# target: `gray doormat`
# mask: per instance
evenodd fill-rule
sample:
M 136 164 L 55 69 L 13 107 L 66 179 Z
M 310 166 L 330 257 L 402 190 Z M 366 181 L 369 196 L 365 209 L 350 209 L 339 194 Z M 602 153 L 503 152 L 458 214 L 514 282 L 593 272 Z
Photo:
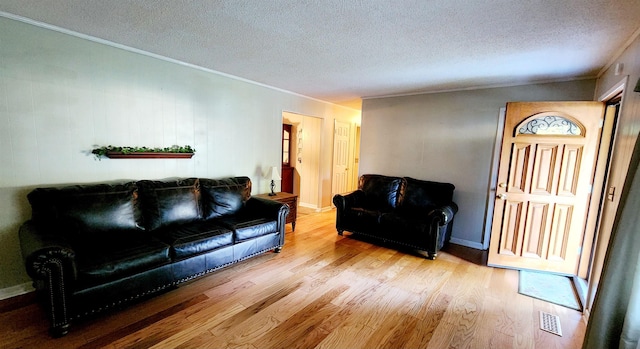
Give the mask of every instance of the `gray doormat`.
M 520 270 L 519 273 L 519 287 L 518 292 L 521 294 L 563 306 L 580 311 L 582 311 L 582 307 L 572 281 L 570 277 L 548 273 Z

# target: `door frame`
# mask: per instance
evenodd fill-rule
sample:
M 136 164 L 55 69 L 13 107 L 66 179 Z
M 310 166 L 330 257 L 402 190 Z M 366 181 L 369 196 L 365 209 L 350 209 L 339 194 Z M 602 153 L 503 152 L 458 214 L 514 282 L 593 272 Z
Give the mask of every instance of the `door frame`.
M 506 106 L 500 108 L 499 111 L 493 155 L 488 187 L 489 187 L 487 200 L 487 204 L 485 212 L 485 223 L 482 244 L 484 250 L 488 250 L 490 241 L 496 194 L 501 149 L 503 137 L 506 114 Z
M 587 279 L 577 277 L 573 279 L 579 287 L 579 294 L 583 303 L 583 314 L 588 321 L 593 300 L 595 296 L 596 289 L 595 288 L 600 279 L 600 275 L 604 262 L 604 257 L 611 235 L 611 231 L 603 232 L 601 224 L 602 218 L 602 211 L 605 204 L 604 200 L 601 200 L 597 210 L 596 224 L 591 233 L 592 246 L 588 254 L 588 262 L 586 270 Z M 615 150 L 616 139 L 620 131 L 617 125 L 620 116 L 624 107 L 625 93 L 630 76 L 626 76 L 597 99 L 605 104 L 618 95 L 621 94 L 620 108 L 616 116 L 615 125 L 611 135 L 610 154 L 612 154 Z M 606 164 L 604 171 L 606 175 L 606 183 L 603 183 L 603 194 L 609 186 L 610 180 L 611 162 L 609 158 Z
M 593 251 L 596 246 L 595 239 L 600 228 L 601 218 L 601 211 L 604 205 L 602 199 L 608 186 L 608 176 L 610 164 L 609 154 L 613 153 L 617 129 L 616 130 L 617 120 L 620 113 L 607 118 L 607 108 L 606 103 L 624 91 L 624 87 L 627 79 L 625 78 L 622 85 L 617 85 L 598 100 L 599 101 L 605 103 L 605 113 L 603 116 L 603 126 L 599 145 L 597 162 L 594 174 L 594 186 L 592 190 L 585 229 L 583 245 L 583 251 L 580 262 L 577 276 L 583 279 L 587 279 L 593 258 Z

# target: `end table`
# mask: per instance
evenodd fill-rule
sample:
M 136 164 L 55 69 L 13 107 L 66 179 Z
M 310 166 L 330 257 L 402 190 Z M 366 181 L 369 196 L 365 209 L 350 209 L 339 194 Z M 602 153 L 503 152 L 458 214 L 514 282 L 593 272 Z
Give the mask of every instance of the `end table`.
M 253 196 L 265 199 L 272 200 L 287 204 L 290 208 L 290 212 L 286 218 L 286 224 L 291 223 L 292 225 L 292 231 L 295 231 L 296 220 L 297 216 L 297 202 L 298 196 L 294 194 L 282 192 L 277 192 L 275 196 L 269 196 L 268 193 L 255 195 Z

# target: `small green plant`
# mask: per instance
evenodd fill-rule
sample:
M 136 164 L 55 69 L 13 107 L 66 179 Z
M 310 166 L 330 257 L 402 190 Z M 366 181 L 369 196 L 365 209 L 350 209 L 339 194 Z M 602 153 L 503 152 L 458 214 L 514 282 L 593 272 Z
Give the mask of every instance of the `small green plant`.
M 160 148 L 137 147 L 133 147 L 125 146 L 124 147 L 108 145 L 94 148 L 91 152 L 99 161 L 102 157 L 106 157 L 107 153 L 111 153 L 113 152 L 126 154 L 151 152 L 152 153 L 195 153 L 195 149 L 188 145 L 182 146 L 174 145 L 170 147 Z

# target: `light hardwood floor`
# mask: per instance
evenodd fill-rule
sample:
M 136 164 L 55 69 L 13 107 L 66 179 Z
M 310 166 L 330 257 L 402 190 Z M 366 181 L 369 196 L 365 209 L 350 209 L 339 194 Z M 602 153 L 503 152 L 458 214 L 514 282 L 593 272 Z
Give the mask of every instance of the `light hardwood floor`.
M 294 234 L 288 225 L 285 246 L 280 254 L 268 253 L 222 270 L 125 309 L 73 324 L 70 333 L 63 338 L 51 339 L 47 334 L 47 323 L 40 308 L 30 302 L 0 308 L 0 347 L 13 348 L 257 348 L 580 348 L 585 328 L 579 312 L 518 294 L 518 273 L 513 270 L 497 269 L 475 264 L 447 252 L 441 252 L 437 260 L 431 261 L 407 251 L 400 251 L 337 235 L 335 228 L 335 211 L 315 214 L 300 214 Z M 539 310 L 560 316 L 564 336 L 560 337 L 538 329 Z

